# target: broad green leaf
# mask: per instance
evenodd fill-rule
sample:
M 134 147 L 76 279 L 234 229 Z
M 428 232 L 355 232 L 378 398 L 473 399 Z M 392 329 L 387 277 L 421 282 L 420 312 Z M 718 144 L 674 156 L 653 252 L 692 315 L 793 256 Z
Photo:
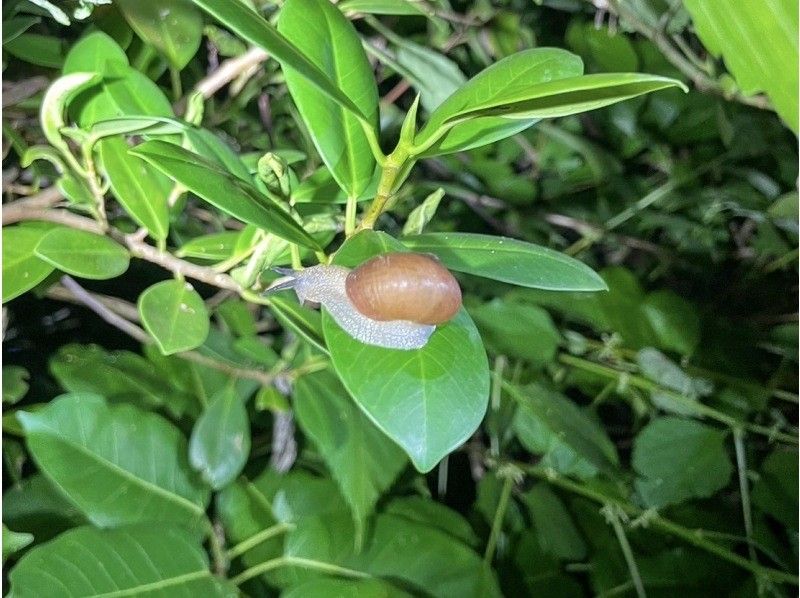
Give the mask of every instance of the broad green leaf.
M 87 127 L 100 121 L 123 116 L 144 116 L 169 117 L 173 116 L 172 108 L 167 98 L 155 83 L 142 73 L 130 67 L 125 53 L 111 37 L 101 31 L 95 31 L 82 38 L 71 49 L 64 66 L 64 74 L 84 71 L 98 73 L 102 76 L 99 84 L 79 95 L 70 106 L 70 113 L 76 116 L 81 127 Z
M 467 520 L 457 512 L 440 503 L 421 496 L 407 496 L 393 499 L 381 512 L 401 518 L 406 518 L 429 527 L 435 528 L 470 546 L 477 546 L 480 541 Z
M 223 260 L 229 258 L 234 254 L 237 243 L 241 235 L 241 231 L 224 231 L 226 232 L 213 233 L 196 237 L 184 243 L 175 253 L 179 257 L 187 257 L 199 259 L 215 260 Z
M 559 393 L 551 391 L 537 384 L 524 387 L 505 385 L 506 390 L 520 405 L 516 416 L 515 427 L 518 433 L 522 432 L 521 439 L 524 443 L 529 429 L 535 426 L 542 426 L 555 434 L 558 440 L 569 447 L 574 453 L 600 470 L 613 476 L 619 463 L 615 447 L 610 441 L 602 427 L 571 401 Z
M 42 237 L 35 249 L 36 256 L 58 269 L 78 277 L 102 280 L 116 277 L 122 274 L 128 269 L 130 258 L 126 249 L 109 238 L 89 232 L 67 228 L 55 228 Z
M 165 176 L 143 160 L 129 153 L 129 147 L 123 137 L 112 137 L 100 141 L 98 145 L 101 161 L 115 197 L 136 222 L 147 229 L 153 238 L 162 241 L 167 238 L 169 223 L 168 198 L 173 185 Z
M 639 70 L 639 59 L 628 35 L 617 28 L 613 30 L 608 27 L 598 27 L 596 23 L 581 21 L 574 21 L 567 30 L 566 39 L 572 49 L 591 65 L 596 65 L 598 71 L 618 71 L 634 72 Z
M 155 167 L 180 183 L 206 201 L 223 211 L 243 221 L 263 228 L 286 240 L 314 249 L 319 249 L 318 243 L 280 206 L 260 193 L 255 187 L 223 169 L 208 159 L 175 145 L 162 141 L 148 141 L 136 147 L 131 153 L 142 158 Z
M 4 19 L 2 25 L 2 39 L 3 45 L 14 40 L 15 38 L 24 33 L 34 25 L 38 24 L 41 20 L 39 16 L 26 15 L 8 19 Z
M 497 353 L 526 360 L 536 365 L 542 365 L 553 360 L 561 338 L 559 333 L 548 313 L 544 310 L 535 306 L 512 303 L 497 298 L 489 302 L 469 310 L 479 329 L 486 345 Z
M 168 377 L 160 375 L 155 366 L 138 354 L 127 351 L 107 351 L 96 345 L 69 344 L 61 347 L 50 359 L 49 364 L 50 373 L 66 391 L 77 393 L 92 393 L 100 395 L 113 402 L 127 401 L 145 409 L 164 407 L 172 414 L 179 415 L 184 412 L 191 397 L 174 387 Z
M 195 478 L 186 458 L 186 441 L 175 426 L 159 416 L 128 405 L 111 407 L 99 396 L 87 393 L 61 395 L 36 413 L 18 412 L 17 416 L 25 431 L 27 446 L 39 468 L 96 526 L 109 527 L 144 521 L 174 522 L 198 528 L 202 525 L 209 494 Z
M 678 352 L 684 355 L 690 355 L 696 347 L 700 339 L 700 321 L 696 309 L 688 302 L 670 290 L 662 290 L 649 293 L 641 307 L 643 313 L 649 322 L 657 337 L 661 348 Z
M 187 149 L 219 164 L 224 170 L 251 184 L 252 178 L 247 167 L 229 145 L 212 132 L 206 129 L 186 127 L 183 132 Z
M 165 56 L 175 70 L 182 70 L 196 53 L 201 43 L 203 31 L 203 20 L 200 11 L 188 0 L 117 0 L 115 5 L 129 23 L 131 27 L 144 42 L 153 46 Z
M 355 115 L 367 120 L 349 97 L 333 83 L 328 74 L 322 70 L 308 58 L 264 19 L 254 11 L 241 2 L 220 2 L 216 0 L 192 0 L 195 4 L 214 17 L 244 39 L 266 50 L 280 62 L 284 68 L 288 66 L 309 81 L 325 94 Z
M 158 283 L 150 287 L 141 294 L 138 301 L 138 308 L 144 327 L 153 337 L 163 354 L 167 355 L 196 348 L 202 345 L 209 333 L 209 315 L 201 297 L 190 284 L 175 279 Z
M 632 464 L 639 477 L 636 481 L 637 492 L 646 506 L 658 508 L 696 498 L 709 497 L 728 484 L 733 469 L 724 445 L 725 433 L 696 421 L 674 417 L 664 417 L 652 420 L 636 437 L 633 449 Z
M 2 367 L 2 402 L 6 404 L 12 405 L 18 402 L 27 393 L 29 386 L 27 381 L 30 377 L 30 373 L 24 367 L 11 365 Z
M 663 387 L 681 395 L 690 401 L 688 405 L 686 401 L 678 401 L 667 393 L 655 390 L 650 394 L 654 404 L 665 411 L 680 415 L 691 415 L 697 413 L 692 406 L 691 401 L 697 402 L 700 397 L 710 395 L 713 390 L 713 385 L 707 380 L 690 376 L 658 350 L 651 347 L 647 347 L 638 351 L 636 355 L 636 362 L 642 374 Z
M 293 399 L 293 408 L 299 424 L 304 433 L 313 441 L 352 510 L 357 525 L 361 525 L 371 513 L 378 498 L 386 491 L 403 468 L 406 462 L 403 452 L 392 442 L 375 428 L 366 416 L 358 409 L 334 375 L 329 370 L 301 377 L 296 383 Z
M 3 522 L 2 529 L 2 559 L 3 565 L 8 558 L 26 547 L 33 542 L 34 538 L 33 534 L 22 532 L 17 532 L 10 530 Z
M 797 4 L 791 0 L 770 0 L 760 3 L 741 2 L 731 3 L 724 0 L 685 0 L 684 5 L 691 15 L 698 36 L 709 51 L 715 56 L 722 58 L 744 94 L 750 95 L 760 91 L 766 92 L 781 117 L 794 132 L 798 132 L 798 23 Z
M 329 598 L 333 596 L 340 598 L 411 598 L 412 594 L 407 593 L 393 586 L 389 583 L 376 579 L 353 580 L 330 578 L 319 578 L 310 580 L 293 586 L 281 594 L 282 598 Z
M 199 471 L 203 479 L 215 490 L 223 488 L 236 478 L 246 463 L 250 450 L 250 424 L 244 403 L 233 387 L 229 385 L 212 398 L 210 403 L 194 426 L 189 445 L 189 457 L 192 467 Z
M 67 45 L 65 40 L 59 37 L 29 33 L 22 33 L 10 41 L 3 44 L 3 49 L 12 55 L 26 62 L 42 67 L 58 69 L 63 65 Z
M 476 430 L 484 416 L 488 402 L 489 376 L 487 358 L 477 330 L 463 308 L 454 319 L 437 329 L 423 348 L 412 351 L 388 349 L 363 344 L 345 333 L 327 313 L 323 311 L 323 329 L 334 367 L 345 386 L 367 416 L 385 433 L 404 449 L 418 470 L 428 472 L 447 454 L 463 443 Z M 373 256 L 388 250 L 402 251 L 404 246 L 387 235 L 365 231 L 350 239 L 337 253 L 334 262 L 352 268 Z
M 328 74 L 333 84 L 349 97 L 371 125 L 377 137 L 378 115 L 378 94 L 374 76 L 354 27 L 329 0 L 287 0 L 280 13 L 277 29 L 314 64 Z M 340 187 L 350 196 L 357 197 L 368 185 L 375 169 L 375 161 L 360 120 L 335 100 L 330 98 L 311 82 L 303 71 L 297 71 L 285 62 L 283 68 L 288 89 L 310 133 L 316 147 Z M 308 14 L 315 14 L 315 19 L 309 19 Z
M 552 48 L 536 48 L 511 55 L 490 66 L 468 81 L 438 106 L 415 139 L 415 146 L 431 143 L 441 134 L 440 127 L 468 107 L 480 105 L 499 97 L 504 97 L 504 93 L 513 89 L 531 89 L 544 82 L 578 76 L 583 73 L 583 65 L 580 58 L 564 50 Z M 490 143 L 521 131 L 534 123 L 535 119 L 521 121 L 495 117 L 484 117 L 477 120 L 456 125 L 431 147 L 425 151 L 424 156 L 455 152 Z
M 569 513 L 560 499 L 544 483 L 539 483 L 523 495 L 523 501 L 529 511 L 536 537 L 541 547 L 542 551 L 559 559 L 570 561 L 580 561 L 586 558 L 587 548 Z
M 34 287 L 44 280 L 54 269 L 52 265 L 41 259 L 35 254 L 35 249 L 42 237 L 49 231 L 51 227 L 23 224 L 15 226 L 4 227 L 2 237 L 2 299 L 3 303 L 21 295 Z
M 344 0 L 337 5 L 344 14 L 363 13 L 389 15 L 402 15 L 417 16 L 426 14 L 427 7 L 417 0 Z
M 413 251 L 433 253 L 450 269 L 525 287 L 564 291 L 598 291 L 608 289 L 602 279 L 586 265 L 566 255 L 550 249 L 510 238 L 468 233 L 426 233 L 419 235 L 409 236 L 402 239 L 403 244 Z
M 51 539 L 66 530 L 76 526 L 86 524 L 87 520 L 56 486 L 40 473 L 34 473 L 3 493 L 3 521 L 13 529 L 23 530 L 33 534 L 37 544 Z
M 798 530 L 798 513 L 796 507 L 798 503 L 798 454 L 796 450 L 776 448 L 767 457 L 761 465 L 759 478 L 753 486 L 752 491 L 752 500 L 754 505 L 793 530 Z
M 131 596 L 158 595 L 191 598 L 200 596 L 225 597 L 236 595 L 229 586 L 211 572 L 207 556 L 195 535 L 178 527 L 161 525 L 155 526 L 135 525 L 113 530 L 103 530 L 90 527 L 82 527 L 65 533 L 50 543 L 37 547 L 25 555 L 10 573 L 11 593 L 18 598 L 53 596 Z

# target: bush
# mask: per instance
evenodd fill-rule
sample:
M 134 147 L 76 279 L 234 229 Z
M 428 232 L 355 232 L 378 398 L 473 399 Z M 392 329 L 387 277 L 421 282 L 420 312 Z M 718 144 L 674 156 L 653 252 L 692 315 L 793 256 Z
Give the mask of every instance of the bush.
M 6 2 L 3 14 L 5 61 L 3 260 L 4 343 L 3 546 L 6 579 L 14 596 L 180 595 L 359 596 L 785 595 L 796 592 L 797 530 L 797 149 L 797 21 L 787 1 L 757 15 L 748 3 L 700 2 L 418 2 L 410 0 L 287 0 L 283 3 L 198 0 L 85 0 L 78 2 Z

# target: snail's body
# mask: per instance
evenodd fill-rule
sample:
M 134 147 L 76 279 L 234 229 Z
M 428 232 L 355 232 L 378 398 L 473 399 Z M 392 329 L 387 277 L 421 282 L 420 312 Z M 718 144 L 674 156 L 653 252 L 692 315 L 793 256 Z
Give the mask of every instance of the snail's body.
M 461 307 L 461 293 L 457 283 L 450 273 L 433 258 L 413 253 L 393 253 L 374 258 L 354 270 L 338 266 L 319 265 L 298 271 L 283 271 L 292 278 L 269 289 L 293 288 L 301 302 L 309 301 L 321 304 L 341 327 L 352 337 L 366 344 L 395 349 L 413 350 L 425 346 L 436 327 L 452 318 Z

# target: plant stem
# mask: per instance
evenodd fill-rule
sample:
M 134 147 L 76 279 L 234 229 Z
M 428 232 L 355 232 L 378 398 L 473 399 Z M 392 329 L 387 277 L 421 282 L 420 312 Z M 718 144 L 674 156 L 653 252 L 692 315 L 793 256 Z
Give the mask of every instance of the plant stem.
M 348 239 L 354 233 L 356 225 L 357 198 L 353 196 L 349 196 L 347 199 L 345 214 L 345 234 Z
M 330 574 L 355 579 L 363 579 L 372 577 L 371 575 L 363 572 L 342 567 L 332 564 L 298 557 L 284 556 L 267 561 L 247 569 L 240 574 L 232 578 L 231 582 L 236 585 L 240 585 L 249 580 L 271 570 L 286 566 L 297 566 Z
M 608 504 L 602 508 L 607 520 L 613 528 L 619 544 L 624 556 L 638 598 L 646 598 L 646 592 L 631 547 L 616 511 L 618 507 L 612 504 Z
M 645 378 L 625 372 L 621 372 L 611 367 L 570 355 L 561 353 L 558 358 L 564 364 L 608 378 L 617 379 L 624 375 L 628 383 L 643 390 L 662 393 L 685 406 L 696 414 L 722 423 L 732 428 L 741 427 L 751 432 L 792 444 L 797 445 L 799 441 L 795 436 L 763 426 L 746 422 L 741 422 L 735 418 L 669 389 L 664 388 L 658 384 Z
M 655 512 L 648 512 L 646 519 L 647 525 L 665 533 L 678 537 L 700 549 L 715 555 L 756 575 L 777 583 L 787 583 L 798 586 L 798 579 L 795 575 L 757 564 L 717 544 L 706 539 L 704 530 L 687 528 L 663 518 Z M 601 504 L 612 504 L 618 507 L 630 517 L 636 518 L 645 515 L 645 511 L 628 503 L 602 493 L 597 490 L 575 482 L 557 474 L 554 470 L 518 463 L 514 463 L 525 473 L 546 481 L 553 485 Z
M 484 562 L 488 564 L 492 562 L 506 512 L 514 483 L 513 476 L 509 474 L 505 478 L 501 493 L 484 556 Z
M 180 76 L 180 71 L 171 66 L 170 66 L 169 70 L 170 76 L 170 80 L 172 91 L 173 97 L 173 101 L 177 102 L 181 98 L 182 94 L 182 84 Z
M 230 561 L 248 551 L 258 545 L 273 537 L 294 529 L 294 525 L 289 523 L 280 523 L 258 532 L 249 538 L 235 545 L 227 551 L 226 556 Z
M 367 211 L 358 229 L 372 229 L 380 216 L 383 212 L 391 196 L 395 186 L 397 178 L 403 163 L 394 162 L 392 153 L 387 159 L 386 163 L 383 167 L 376 194 Z
M 739 483 L 741 503 L 746 536 L 748 545 L 748 551 L 751 561 L 758 563 L 757 555 L 753 543 L 753 536 L 752 517 L 749 488 L 749 484 L 747 478 L 747 469 L 744 442 L 744 434 L 742 429 L 737 427 L 733 429 L 733 435 Z

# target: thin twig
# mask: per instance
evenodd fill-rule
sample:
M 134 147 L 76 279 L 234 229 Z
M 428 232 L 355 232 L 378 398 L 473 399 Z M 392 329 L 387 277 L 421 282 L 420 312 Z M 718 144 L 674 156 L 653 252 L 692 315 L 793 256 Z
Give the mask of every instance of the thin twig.
M 220 89 L 235 79 L 242 73 L 263 62 L 268 58 L 268 53 L 259 47 L 253 47 L 243 54 L 237 57 L 229 59 L 220 64 L 218 68 L 199 81 L 193 90 L 201 93 L 204 98 L 210 98 Z

